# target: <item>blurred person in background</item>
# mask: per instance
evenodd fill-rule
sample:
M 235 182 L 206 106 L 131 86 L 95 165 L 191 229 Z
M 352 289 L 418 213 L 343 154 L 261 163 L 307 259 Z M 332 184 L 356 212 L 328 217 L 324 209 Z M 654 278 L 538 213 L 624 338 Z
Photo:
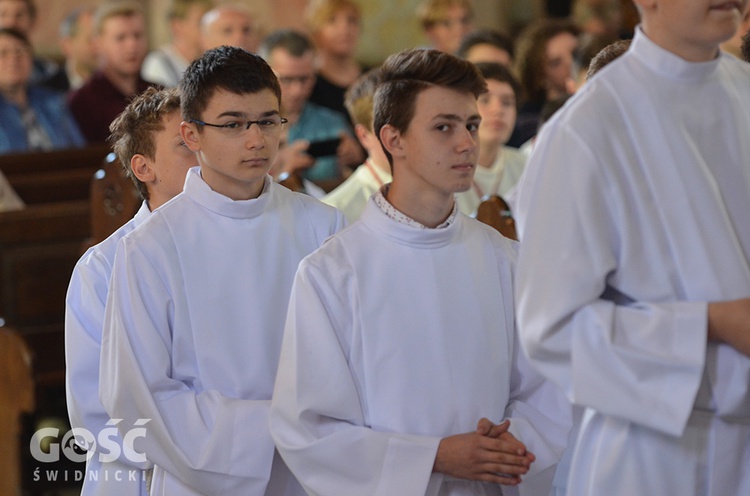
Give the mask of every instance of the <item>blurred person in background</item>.
M 321 181 L 340 180 L 348 176 L 351 167 L 358 165 L 364 160 L 364 154 L 352 134 L 347 119 L 339 113 L 309 101 L 315 81 L 315 51 L 311 40 L 301 33 L 291 30 L 279 30 L 270 34 L 262 43 L 261 53 L 278 77 L 282 92 L 281 105 L 281 115 L 288 119 L 289 123 L 285 130 L 286 135 L 274 166 L 274 173 L 277 177 L 284 174 L 296 173 L 311 181 Z M 309 144 L 328 140 L 339 139 L 339 143 L 334 150 L 321 156 L 313 157 L 307 153 Z
M 463 39 L 474 27 L 474 8 L 471 0 L 423 0 L 418 7 L 416 13 L 422 29 L 432 48 L 451 54 L 456 54 Z
M 578 44 L 579 29 L 570 21 L 562 19 L 541 19 L 528 25 L 517 39 L 515 56 L 516 64 L 516 72 L 523 90 L 519 111 L 517 127 L 509 142 L 510 146 L 519 147 L 536 134 L 539 114 L 546 101 L 572 94 L 575 89 L 574 72 L 574 57 Z
M 517 114 L 517 96 L 520 92 L 520 84 L 508 68 L 496 63 L 478 62 L 476 66 L 486 81 L 488 90 L 477 98 L 477 105 L 479 113 L 482 118 L 477 134 L 479 149 L 474 176 L 471 188 L 456 194 L 456 202 L 460 211 L 469 216 L 475 215 L 478 207 L 483 200 L 496 195 L 505 198 L 507 194 L 517 183 L 524 169 L 527 157 L 517 149 L 505 146 L 514 128 Z
M 30 43 L 24 34 L 12 28 L 0 28 L 0 153 L 28 151 L 42 151 L 60 148 L 81 147 L 85 141 L 66 105 L 63 94 L 54 90 L 29 84 L 32 71 L 32 49 Z
M 109 127 L 114 118 L 119 115 L 133 97 L 141 93 L 152 84 L 140 77 L 142 63 L 147 52 L 147 40 L 145 18 L 140 4 L 132 1 L 121 1 L 102 5 L 97 10 L 94 23 L 95 43 L 98 59 L 98 69 L 80 88 L 69 95 L 68 103 L 87 141 L 91 143 L 104 143 L 110 134 Z
M 363 67 L 358 63 L 355 57 L 361 29 L 361 10 L 358 4 L 352 0 L 310 0 L 306 10 L 306 20 L 317 52 L 318 66 L 317 75 L 310 101 L 339 112 L 348 117 L 344 102 L 345 92 L 364 71 Z
M 141 71 L 142 77 L 146 80 L 159 84 L 165 87 L 176 87 L 183 73 L 189 64 L 203 53 L 200 25 L 203 15 L 213 7 L 213 0 L 173 0 L 168 13 L 169 28 L 171 36 L 171 43 L 150 52 L 145 58 Z
M 81 87 L 85 81 L 91 76 L 96 69 L 96 54 L 93 39 L 93 26 L 94 8 L 76 8 L 67 15 L 60 24 L 59 33 L 61 51 L 65 59 L 64 73 L 65 81 L 68 90 L 75 90 Z
M 251 52 L 257 52 L 260 39 L 257 26 L 252 12 L 242 4 L 223 4 L 216 7 L 204 14 L 201 20 L 201 41 L 203 50 L 207 50 L 224 45 L 239 47 Z
M 27 40 L 31 41 L 31 33 L 34 27 L 37 15 L 36 5 L 33 0 L 0 0 L 0 28 L 13 28 L 22 34 Z M 66 90 L 63 72 L 59 65 L 50 60 L 34 56 L 32 53 L 33 61 L 30 84 L 40 84 L 61 90 Z
M 493 62 L 512 69 L 514 58 L 514 43 L 512 38 L 498 31 L 490 29 L 483 29 L 469 33 L 464 37 L 458 50 L 457 55 L 473 63 L 484 62 Z

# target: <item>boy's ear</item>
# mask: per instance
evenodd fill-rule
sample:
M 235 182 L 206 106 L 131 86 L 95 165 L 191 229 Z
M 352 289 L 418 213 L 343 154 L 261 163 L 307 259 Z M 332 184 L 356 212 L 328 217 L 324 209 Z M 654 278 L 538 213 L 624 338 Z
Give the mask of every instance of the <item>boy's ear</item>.
M 191 151 L 196 152 L 201 149 L 196 124 L 183 121 L 180 125 L 180 132 L 182 139 L 186 145 Z
M 148 184 L 153 182 L 157 179 L 154 171 L 151 167 L 150 160 L 142 154 L 136 154 L 131 159 L 130 167 L 136 177 L 142 182 Z
M 403 157 L 404 153 L 401 137 L 401 133 L 396 128 L 389 124 L 385 124 L 380 130 L 379 135 L 383 148 L 395 158 L 398 157 Z

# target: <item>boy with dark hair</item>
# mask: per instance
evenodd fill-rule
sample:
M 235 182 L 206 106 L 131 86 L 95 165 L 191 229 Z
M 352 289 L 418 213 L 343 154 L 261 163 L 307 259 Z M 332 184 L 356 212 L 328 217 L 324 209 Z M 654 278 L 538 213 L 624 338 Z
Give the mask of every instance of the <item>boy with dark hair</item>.
M 377 136 L 373 131 L 373 101 L 375 90 L 380 79 L 379 68 L 369 71 L 358 78 L 345 94 L 345 105 L 354 124 L 354 131 L 363 148 L 367 151 L 368 156 L 364 163 L 360 166 L 340 185 L 323 198 L 322 201 L 337 208 L 342 211 L 350 223 L 358 219 L 368 200 L 379 188 L 392 180 L 390 165 Z
M 458 50 L 457 55 L 473 63 L 486 62 L 494 62 L 509 68 L 513 67 L 514 49 L 514 44 L 512 38 L 498 31 L 490 29 L 482 29 L 471 32 L 464 37 Z
M 476 65 L 488 85 L 488 91 L 478 97 L 478 109 L 482 119 L 478 132 L 479 151 L 477 161 L 477 166 L 471 188 L 456 195 L 456 200 L 460 211 L 467 215 L 474 215 L 481 202 L 489 197 L 498 196 L 505 198 L 518 181 L 526 164 L 526 155 L 517 149 L 506 146 L 515 126 L 518 104 L 517 98 L 521 91 L 520 84 L 507 67 L 494 63 L 481 62 Z
M 136 440 L 135 448 L 154 463 L 151 495 L 301 495 L 301 489 L 276 454 L 268 429 L 268 413 L 283 329 L 285 312 L 297 264 L 343 225 L 343 216 L 336 210 L 302 194 L 292 192 L 273 182 L 267 173 L 275 155 L 285 119 L 279 114 L 280 88 L 277 79 L 263 59 L 240 48 L 225 46 L 208 51 L 188 67 L 181 81 L 182 139 L 197 156 L 200 167 L 189 170 L 183 192 L 152 215 L 148 222 L 122 240 L 118 248 L 107 309 L 102 350 L 102 403 L 125 430 L 140 419 L 149 419 L 146 436 Z
M 105 307 L 116 247 L 120 239 L 140 225 L 159 207 L 181 191 L 188 168 L 197 165 L 196 157 L 184 144 L 180 135 L 180 99 L 175 91 L 158 91 L 151 88 L 130 103 L 110 127 L 114 150 L 123 168 L 136 185 L 143 202 L 135 217 L 102 242 L 88 250 L 78 262 L 73 272 L 66 299 L 66 362 L 67 404 L 72 428 L 85 428 L 96 436 L 111 425 L 107 425 L 110 419 L 99 399 L 99 367 Z M 100 449 L 88 457 L 81 495 L 147 495 L 142 470 L 151 466 L 145 460 L 137 461 L 123 454 L 110 461 Z M 116 440 L 121 447 L 124 440 L 119 435 Z
M 642 21 L 628 50 L 589 81 L 543 129 L 519 190 L 521 240 L 517 293 L 521 338 L 534 366 L 562 388 L 572 403 L 586 408 L 573 454 L 567 489 L 570 495 L 678 494 L 687 496 L 750 495 L 750 488 L 750 372 L 750 232 L 747 215 L 750 210 L 750 99 L 750 66 L 718 49 L 721 42 L 733 36 L 748 8 L 748 1 L 718 3 L 710 0 L 636 0 Z
M 383 494 L 418 495 L 501 494 L 501 485 L 535 484 L 533 474 L 544 470 L 547 477 L 536 494 L 549 494 L 552 472 L 567 432 L 565 408 L 558 417 L 556 391 L 525 366 L 516 342 L 511 281 L 516 247 L 491 228 L 457 213 L 453 195 L 470 187 L 477 154 L 476 134 L 480 119 L 475 100 L 487 87 L 472 63 L 435 50 L 411 50 L 389 57 L 382 68 L 382 80 L 375 94 L 374 125 L 393 169 L 393 180 L 370 199 L 359 220 L 300 263 L 290 304 L 271 414 L 271 431 L 279 451 L 309 494 Z

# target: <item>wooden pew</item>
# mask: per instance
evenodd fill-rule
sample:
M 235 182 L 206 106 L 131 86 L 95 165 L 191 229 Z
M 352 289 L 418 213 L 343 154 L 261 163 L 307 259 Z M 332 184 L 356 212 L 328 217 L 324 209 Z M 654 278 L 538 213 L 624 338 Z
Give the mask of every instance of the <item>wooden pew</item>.
M 73 201 L 89 198 L 91 178 L 110 151 L 109 145 L 92 145 L 79 149 L 69 149 L 35 153 L 25 153 L 0 155 L 0 169 L 23 201 L 27 204 Z
M 88 199 L 79 201 L 30 205 L 24 210 L 9 212 L 0 212 L 0 315 L 6 324 L 15 327 L 28 343 L 35 358 L 34 376 L 37 384 L 62 384 L 64 380 L 64 300 L 71 273 L 81 253 L 82 243 L 90 236 L 90 205 Z

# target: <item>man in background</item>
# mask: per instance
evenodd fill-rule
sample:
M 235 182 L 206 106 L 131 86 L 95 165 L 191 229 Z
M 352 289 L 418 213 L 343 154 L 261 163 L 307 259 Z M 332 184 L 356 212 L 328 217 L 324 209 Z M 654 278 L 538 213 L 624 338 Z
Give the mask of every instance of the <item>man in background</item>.
M 97 11 L 94 20 L 95 41 L 99 68 L 84 85 L 69 95 L 68 103 L 87 141 L 91 143 L 104 143 L 109 135 L 109 125 L 135 95 L 139 94 L 152 85 L 140 77 L 141 66 L 147 51 L 147 38 L 144 14 L 139 4 L 131 1 L 124 1 L 102 5 Z
M 253 14 L 248 8 L 241 4 L 222 4 L 204 14 L 201 20 L 201 37 L 203 50 L 207 50 L 224 45 L 239 47 L 254 53 L 257 51 L 260 38 L 257 32 L 257 28 Z

